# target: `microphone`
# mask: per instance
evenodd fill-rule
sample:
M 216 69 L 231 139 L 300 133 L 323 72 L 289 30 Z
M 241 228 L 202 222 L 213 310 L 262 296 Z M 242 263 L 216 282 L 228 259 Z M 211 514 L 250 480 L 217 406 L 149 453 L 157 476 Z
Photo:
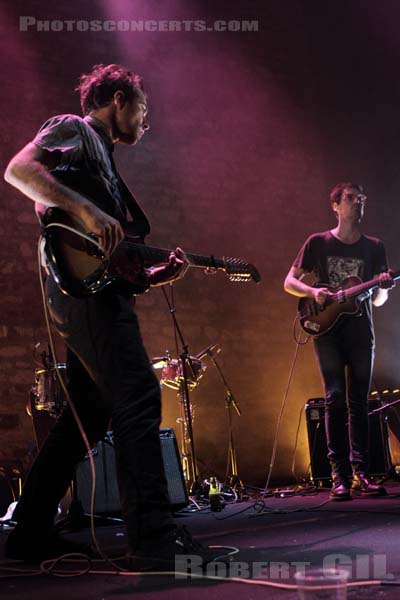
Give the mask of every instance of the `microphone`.
M 218 355 L 221 351 L 219 344 L 214 344 L 209 346 L 196 355 L 197 360 L 201 360 L 204 358 L 208 355 L 212 355 L 214 352 Z

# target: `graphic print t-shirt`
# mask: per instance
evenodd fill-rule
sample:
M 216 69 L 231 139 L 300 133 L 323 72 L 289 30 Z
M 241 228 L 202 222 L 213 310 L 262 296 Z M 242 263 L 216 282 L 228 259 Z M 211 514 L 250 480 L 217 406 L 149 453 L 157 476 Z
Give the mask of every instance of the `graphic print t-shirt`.
M 313 273 L 318 283 L 336 287 L 341 284 L 347 276 L 357 276 L 363 281 L 371 280 L 380 273 L 388 270 L 384 244 L 378 238 L 362 235 L 358 241 L 352 244 L 343 243 L 329 231 L 311 235 L 305 242 L 293 264 L 294 267 L 303 269 L 306 273 Z M 372 327 L 371 306 L 370 298 L 363 304 L 366 317 Z

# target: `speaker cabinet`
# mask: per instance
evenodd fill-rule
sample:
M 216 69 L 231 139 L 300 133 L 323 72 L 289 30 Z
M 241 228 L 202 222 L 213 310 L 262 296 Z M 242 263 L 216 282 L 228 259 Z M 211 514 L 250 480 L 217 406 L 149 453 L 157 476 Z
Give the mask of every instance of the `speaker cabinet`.
M 305 406 L 311 471 L 312 478 L 314 482 L 326 482 L 331 479 L 331 471 L 329 462 L 327 456 L 328 451 L 327 447 L 325 425 L 325 402 L 324 398 L 315 398 L 309 400 Z M 386 419 L 382 412 L 379 412 L 369 416 L 369 474 L 376 476 L 384 475 L 391 467 L 390 452 Z M 381 401 L 375 398 L 370 398 L 368 404 L 368 413 L 381 406 Z M 351 468 L 348 464 L 348 475 L 351 475 Z M 348 442 L 347 430 L 343 432 Z M 347 457 L 350 451 L 349 446 L 347 450 Z
M 115 455 L 112 432 L 108 432 L 104 439 L 92 449 L 96 472 L 96 487 L 94 513 L 99 515 L 120 513 L 120 500 L 115 467 Z M 172 511 L 176 511 L 188 505 L 189 501 L 175 434 L 172 428 L 160 429 L 160 439 L 165 472 L 168 486 L 169 499 Z M 92 481 L 89 456 L 84 459 L 78 466 L 75 478 L 75 499 L 81 503 L 84 512 L 89 513 L 91 500 L 91 487 Z

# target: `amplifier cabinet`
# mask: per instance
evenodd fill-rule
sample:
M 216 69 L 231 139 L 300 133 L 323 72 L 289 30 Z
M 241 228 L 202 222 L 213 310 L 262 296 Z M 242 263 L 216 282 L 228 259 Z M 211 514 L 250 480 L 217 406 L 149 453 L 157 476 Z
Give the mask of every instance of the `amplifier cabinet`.
M 94 514 L 111 514 L 120 512 L 120 500 L 117 482 L 115 462 L 115 455 L 112 432 L 108 432 L 104 439 L 97 444 L 92 450 L 96 472 L 96 484 Z M 189 501 L 175 434 L 172 428 L 160 429 L 160 439 L 165 472 L 168 486 L 169 499 L 172 511 L 176 511 L 188 505 Z M 74 485 L 75 485 L 74 499 L 80 503 L 85 513 L 90 512 L 92 478 L 91 473 L 89 455 L 77 467 Z
M 325 427 L 325 403 L 324 398 L 314 398 L 307 401 L 305 408 L 310 458 L 311 475 L 314 482 L 326 482 L 331 479 L 331 470 L 327 455 L 327 447 Z M 391 463 L 386 418 L 383 413 L 379 412 L 369 416 L 369 475 L 380 476 L 386 474 L 392 467 Z M 381 406 L 380 400 L 372 397 L 368 403 L 368 413 Z M 348 443 L 347 427 L 343 433 Z M 348 468 L 348 475 L 351 475 L 351 468 L 349 463 Z M 350 451 L 349 446 L 347 452 L 347 457 Z

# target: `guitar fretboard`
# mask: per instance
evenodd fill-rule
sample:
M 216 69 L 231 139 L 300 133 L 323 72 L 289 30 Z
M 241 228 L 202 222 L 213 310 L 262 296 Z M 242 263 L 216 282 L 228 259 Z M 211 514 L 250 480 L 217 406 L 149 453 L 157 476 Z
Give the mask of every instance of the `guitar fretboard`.
M 379 287 L 379 277 L 374 279 L 357 285 L 347 289 L 343 290 L 347 299 L 358 295 L 365 291 L 373 289 Z M 400 270 L 392 274 L 392 279 L 397 280 L 400 276 Z
M 139 255 L 144 262 L 149 264 L 153 264 L 161 262 L 168 262 L 170 253 L 173 251 L 169 249 L 159 248 L 128 241 L 124 241 L 120 244 L 126 247 L 128 251 L 130 249 Z M 210 256 L 193 254 L 184 252 L 191 266 L 195 267 L 221 269 L 225 271 L 225 262 L 221 259 Z

